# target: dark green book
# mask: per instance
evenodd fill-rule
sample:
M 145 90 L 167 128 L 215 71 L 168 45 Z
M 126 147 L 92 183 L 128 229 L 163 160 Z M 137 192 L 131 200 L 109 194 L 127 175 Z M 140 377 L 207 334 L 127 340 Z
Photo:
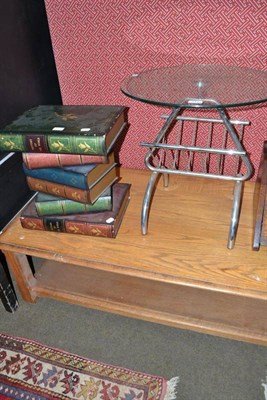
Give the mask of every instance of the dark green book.
M 0 131 L 0 151 L 23 152 L 75 154 L 88 155 L 107 155 L 120 135 L 128 125 L 127 120 L 127 114 L 128 108 L 124 106 L 106 105 L 41 105 L 27 111 L 10 124 Z
M 110 187 L 92 204 L 86 204 L 70 200 L 60 197 L 58 197 L 43 193 L 38 193 L 35 199 L 35 205 L 38 216 L 59 215 L 77 214 L 81 213 L 94 212 L 110 211 L 112 208 L 112 187 Z

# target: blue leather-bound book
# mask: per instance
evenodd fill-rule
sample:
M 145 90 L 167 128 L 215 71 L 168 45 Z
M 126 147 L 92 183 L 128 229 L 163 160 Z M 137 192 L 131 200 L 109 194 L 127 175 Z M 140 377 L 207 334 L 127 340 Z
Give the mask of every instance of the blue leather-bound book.
M 108 173 L 116 164 L 114 158 L 114 153 L 111 153 L 108 157 L 108 163 L 104 164 L 92 164 L 88 165 L 68 166 L 60 168 L 48 168 L 28 169 L 23 163 L 23 168 L 26 176 L 50 182 L 56 183 L 73 187 L 85 190 L 87 190 Z

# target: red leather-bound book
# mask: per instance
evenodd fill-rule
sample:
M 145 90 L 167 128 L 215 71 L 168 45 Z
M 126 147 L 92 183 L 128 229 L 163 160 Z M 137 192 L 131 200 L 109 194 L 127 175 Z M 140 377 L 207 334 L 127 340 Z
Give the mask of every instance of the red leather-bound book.
M 50 168 L 48 167 L 58 168 L 66 166 L 75 165 L 98 164 L 107 163 L 107 157 L 105 156 L 92 155 L 90 156 L 74 154 L 64 154 L 54 153 L 56 154 L 48 153 L 23 153 L 22 155 L 24 163 L 28 169 Z

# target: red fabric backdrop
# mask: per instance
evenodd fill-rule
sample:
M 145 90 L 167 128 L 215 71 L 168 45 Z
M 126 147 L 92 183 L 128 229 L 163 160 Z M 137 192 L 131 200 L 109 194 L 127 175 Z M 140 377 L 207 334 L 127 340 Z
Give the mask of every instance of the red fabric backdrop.
M 181 63 L 200 63 L 234 65 L 267 70 L 267 0 L 96 0 L 45 0 L 57 67 L 64 104 L 121 104 L 130 106 L 129 118 L 131 125 L 120 153 L 120 160 L 125 167 L 144 168 L 143 161 L 145 150 L 138 145 L 142 141 L 153 140 L 162 123 L 159 117 L 163 109 L 131 100 L 121 93 L 120 86 L 123 79 L 130 74 L 149 68 L 153 68 Z M 267 140 L 267 106 L 252 109 L 229 110 L 231 118 L 249 119 L 252 125 L 246 128 L 245 147 L 251 155 L 252 162 L 257 171 L 263 140 Z

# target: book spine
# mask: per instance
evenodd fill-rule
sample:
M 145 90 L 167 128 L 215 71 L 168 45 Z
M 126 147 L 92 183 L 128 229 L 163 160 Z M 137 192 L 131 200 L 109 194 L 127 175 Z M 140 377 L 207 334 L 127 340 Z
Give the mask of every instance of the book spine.
M 111 238 L 114 237 L 114 233 L 113 226 L 111 225 L 98 225 L 86 223 L 80 223 L 82 222 L 77 223 L 73 221 L 70 221 L 66 220 L 65 223 L 65 231 L 66 233 L 79 234 L 91 236 L 102 237 L 107 237 Z
M 106 197 L 101 197 L 93 204 L 85 204 L 68 200 L 55 200 L 51 201 L 35 202 L 36 210 L 39 216 L 58 215 L 76 214 L 80 213 L 93 212 L 97 212 L 108 211 L 112 209 L 112 204 L 111 195 Z
M 32 134 L 20 134 L 1 132 L 0 135 L 0 151 L 23 152 L 48 153 L 76 154 L 87 155 L 106 155 L 105 140 L 104 136 L 69 135 L 44 134 L 42 135 Z
M 60 183 L 62 185 L 72 186 L 79 189 L 88 190 L 87 182 L 85 175 L 81 174 L 71 171 L 67 171 L 67 173 L 64 169 L 58 168 L 53 168 L 31 169 L 27 169 L 23 163 L 23 167 L 25 175 L 30 177 L 56 183 Z
M 32 177 L 26 176 L 27 183 L 30 189 L 34 191 L 40 191 L 38 192 L 48 193 L 54 196 L 62 197 L 78 202 L 87 203 L 85 204 L 91 203 L 90 192 L 85 190 L 80 189 L 69 186 L 51 182 L 38 179 Z
M 63 220 L 58 220 L 57 218 L 47 217 L 38 217 L 40 218 L 32 217 L 20 217 L 20 221 L 23 228 L 34 230 L 40 230 L 47 231 L 60 232 L 74 234 L 78 234 L 90 236 L 103 237 L 114 238 L 114 233 L 113 226 L 105 225 L 97 225 L 86 223 L 81 222 L 77 223 L 73 221 Z
M 28 169 L 47 168 L 51 167 L 58 168 L 73 165 L 100 164 L 107 163 L 107 156 L 92 155 L 86 156 L 75 154 L 68 154 L 36 153 L 23 153 L 22 155 L 24 163 Z

